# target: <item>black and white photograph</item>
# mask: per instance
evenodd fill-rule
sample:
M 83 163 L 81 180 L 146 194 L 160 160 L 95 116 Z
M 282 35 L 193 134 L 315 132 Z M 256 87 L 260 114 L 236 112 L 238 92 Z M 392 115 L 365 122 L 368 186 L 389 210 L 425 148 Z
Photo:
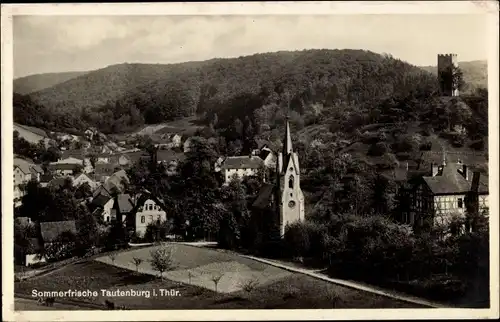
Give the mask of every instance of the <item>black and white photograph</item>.
M 453 315 L 460 319 L 477 311 L 478 317 L 498 317 L 498 30 L 492 34 L 492 21 L 498 25 L 498 3 L 485 1 L 475 6 L 477 12 L 405 13 L 348 13 L 331 9 L 322 11 L 281 13 L 276 9 L 243 10 L 245 4 L 231 3 L 230 8 L 241 6 L 237 14 L 207 9 L 212 4 L 176 3 L 184 8 L 174 14 L 167 5 L 156 10 L 119 11 L 129 5 L 107 4 L 108 12 L 93 5 L 34 8 L 2 6 L 2 44 L 2 223 L 4 283 L 8 283 L 13 322 L 38 311 L 47 321 L 64 312 L 80 321 L 114 314 L 122 321 L 149 316 L 169 316 L 169 311 L 197 312 L 197 320 L 226 318 L 208 313 L 212 310 L 231 312 L 233 320 L 250 318 L 257 311 L 264 320 L 269 312 L 288 311 L 288 319 L 307 319 L 307 309 L 337 320 L 342 309 L 367 309 L 368 317 L 397 308 L 413 319 L 430 309 L 475 309 Z

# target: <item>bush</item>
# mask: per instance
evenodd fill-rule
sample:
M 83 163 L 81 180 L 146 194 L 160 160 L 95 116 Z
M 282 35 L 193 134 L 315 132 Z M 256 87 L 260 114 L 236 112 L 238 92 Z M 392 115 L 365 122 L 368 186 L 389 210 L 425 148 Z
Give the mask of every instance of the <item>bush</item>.
M 472 149 L 480 151 L 484 150 L 485 144 L 484 140 L 482 139 L 478 140 L 476 140 L 471 142 L 469 146 Z
M 379 142 L 375 144 L 373 144 L 371 145 L 368 151 L 368 155 L 375 156 L 381 156 L 385 154 L 387 152 L 388 148 L 385 142 Z
M 410 159 L 410 153 L 404 152 L 399 152 L 401 153 L 397 153 L 396 156 L 397 160 L 401 161 L 405 161 Z
M 419 139 L 416 137 L 408 135 L 405 135 L 401 137 L 391 146 L 392 150 L 396 153 L 401 152 L 412 152 L 416 150 L 419 146 Z
M 424 142 L 420 144 L 420 150 L 423 151 L 430 151 L 432 147 L 432 142 L 428 140 L 424 141 Z

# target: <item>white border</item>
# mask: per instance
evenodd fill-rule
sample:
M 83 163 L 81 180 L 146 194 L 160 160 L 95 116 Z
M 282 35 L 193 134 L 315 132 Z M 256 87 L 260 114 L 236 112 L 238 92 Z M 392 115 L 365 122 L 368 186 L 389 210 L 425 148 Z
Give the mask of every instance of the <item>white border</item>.
M 111 321 L 160 320 L 168 321 L 205 320 L 209 321 L 232 320 L 266 320 L 281 319 L 298 320 L 321 319 L 466 319 L 499 318 L 498 254 L 499 208 L 498 197 L 498 164 L 498 84 L 498 3 L 494 1 L 444 1 L 353 2 L 274 2 L 218 3 L 92 4 L 70 4 L 2 5 L 1 29 L 2 33 L 1 71 L 2 131 L 2 231 L 3 275 L 2 306 L 4 319 L 18 321 L 76 320 L 97 321 L 105 319 Z M 199 310 L 129 311 L 35 311 L 13 312 L 13 263 L 12 186 L 12 91 L 13 68 L 12 39 L 12 15 L 28 15 L 221 15 L 233 15 L 350 14 L 483 14 L 490 23 L 490 47 L 488 59 L 489 107 L 490 221 L 490 283 L 491 309 L 369 309 L 345 310 L 341 309 L 329 310 Z

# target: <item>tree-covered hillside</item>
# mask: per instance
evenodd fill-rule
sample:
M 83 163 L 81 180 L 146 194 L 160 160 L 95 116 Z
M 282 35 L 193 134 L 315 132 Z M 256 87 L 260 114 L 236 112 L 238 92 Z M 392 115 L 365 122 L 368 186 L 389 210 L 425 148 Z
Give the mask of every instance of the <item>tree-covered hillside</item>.
M 28 76 L 15 79 L 13 83 L 14 88 L 14 92 L 21 94 L 28 94 L 42 90 L 56 85 L 85 74 L 88 73 L 85 71 L 83 72 L 72 72 L 52 73 L 48 73 L 33 75 Z
M 94 71 L 30 95 L 33 101 L 46 107 L 56 117 L 63 115 L 66 124 L 78 127 L 96 125 L 106 132 L 131 129 L 144 123 L 157 123 L 180 117 L 206 113 L 228 114 L 234 116 L 253 115 L 253 110 L 261 104 L 275 103 L 302 114 L 317 105 L 331 106 L 339 102 L 350 104 L 365 104 L 374 100 L 397 96 L 403 96 L 412 91 L 433 91 L 436 86 L 435 77 L 414 66 L 393 58 L 362 50 L 305 50 L 303 51 L 268 53 L 230 59 L 215 59 L 203 62 L 192 62 L 168 65 L 121 64 Z

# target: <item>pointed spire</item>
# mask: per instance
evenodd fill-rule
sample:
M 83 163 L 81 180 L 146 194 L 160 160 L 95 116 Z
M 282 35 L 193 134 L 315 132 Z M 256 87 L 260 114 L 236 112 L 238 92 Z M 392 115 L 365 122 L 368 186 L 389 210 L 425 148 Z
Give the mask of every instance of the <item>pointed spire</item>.
M 289 118 L 287 115 L 286 120 L 286 122 L 285 135 L 283 147 L 283 157 L 288 154 L 292 153 L 293 150 L 291 136 L 289 122 Z

